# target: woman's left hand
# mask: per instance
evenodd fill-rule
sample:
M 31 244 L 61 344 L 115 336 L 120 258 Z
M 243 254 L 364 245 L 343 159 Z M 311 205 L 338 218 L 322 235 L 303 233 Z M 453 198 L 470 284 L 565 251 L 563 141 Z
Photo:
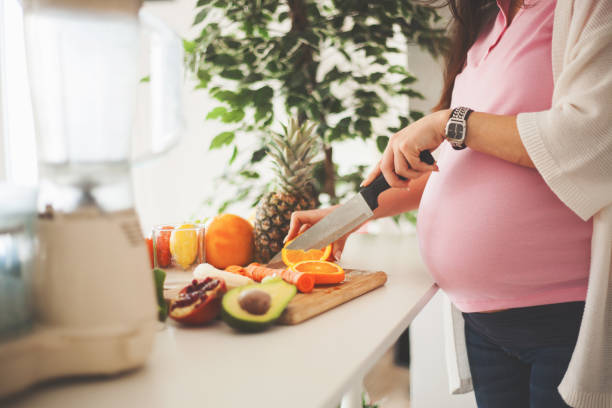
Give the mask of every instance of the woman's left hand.
M 387 182 L 391 187 L 402 188 L 407 188 L 411 179 L 416 179 L 426 173 L 438 170 L 436 163 L 429 165 L 421 161 L 419 156 L 422 151 L 426 150 L 433 151 L 444 141 L 445 126 L 450 114 L 450 110 L 441 110 L 428 115 L 409 125 L 391 137 L 380 161 L 364 181 L 361 186 L 368 185 L 382 172 Z M 402 180 L 397 176 L 402 176 L 408 180 Z

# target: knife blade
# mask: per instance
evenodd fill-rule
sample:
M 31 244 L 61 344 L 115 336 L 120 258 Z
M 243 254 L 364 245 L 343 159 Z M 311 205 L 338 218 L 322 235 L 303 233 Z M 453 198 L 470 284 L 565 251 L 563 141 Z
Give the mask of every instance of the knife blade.
M 382 173 L 372 182 L 372 183 L 360 190 L 361 191 L 344 204 L 337 208 L 292 241 L 287 247 L 289 249 L 302 250 L 306 250 L 314 248 L 322 248 L 332 243 L 354 229 L 373 216 L 373 212 L 378 206 L 378 196 L 383 192 L 390 188 Z M 435 162 L 429 151 L 425 150 L 420 153 L 420 160 L 428 164 L 432 164 Z M 278 253 L 271 259 L 270 264 L 281 261 L 281 253 Z

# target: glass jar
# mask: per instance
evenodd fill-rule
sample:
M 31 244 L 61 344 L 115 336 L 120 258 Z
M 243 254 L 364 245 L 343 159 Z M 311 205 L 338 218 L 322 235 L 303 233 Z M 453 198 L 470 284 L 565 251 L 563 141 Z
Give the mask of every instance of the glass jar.
M 0 184 L 0 340 L 4 340 L 26 332 L 32 327 L 33 319 L 33 310 L 31 294 L 32 290 L 32 276 L 37 247 L 35 232 L 36 208 L 36 190 L 7 184 Z
M 205 226 L 201 224 L 184 224 L 182 225 L 161 225 L 153 228 L 152 239 L 154 257 L 154 267 L 167 271 L 187 272 L 191 273 L 198 265 L 205 262 Z

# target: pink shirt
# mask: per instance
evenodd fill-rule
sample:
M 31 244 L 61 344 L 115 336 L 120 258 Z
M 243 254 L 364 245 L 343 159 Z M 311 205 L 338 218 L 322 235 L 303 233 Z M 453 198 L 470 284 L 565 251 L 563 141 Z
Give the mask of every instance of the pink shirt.
M 438 162 L 440 172 L 431 175 L 422 198 L 418 216 L 418 234 L 423 259 L 437 282 L 459 309 L 465 312 L 473 312 L 584 300 L 586 295 L 592 228 L 592 222 L 584 222 L 558 199 L 535 169 L 523 167 L 468 149 L 456 151 L 444 142 Z M 550 109 L 553 89 L 551 44 L 555 0 L 538 0 L 517 12 L 511 24 L 507 26 L 506 13 L 509 1 L 497 1 L 501 12 L 483 31 L 468 53 L 466 66 L 456 79 L 452 99 L 452 106 L 467 106 L 477 111 L 499 114 L 512 114 Z

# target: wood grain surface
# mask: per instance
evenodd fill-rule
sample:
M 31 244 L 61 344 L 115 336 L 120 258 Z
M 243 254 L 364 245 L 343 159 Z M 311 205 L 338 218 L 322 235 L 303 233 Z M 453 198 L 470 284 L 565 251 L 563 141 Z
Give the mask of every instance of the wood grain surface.
M 346 280 L 342 283 L 333 285 L 317 286 L 310 294 L 299 293 L 294 297 L 281 317 L 279 323 L 291 325 L 300 323 L 342 304 L 374 289 L 384 285 L 387 279 L 386 273 L 381 271 L 375 272 L 352 270 L 346 270 Z

